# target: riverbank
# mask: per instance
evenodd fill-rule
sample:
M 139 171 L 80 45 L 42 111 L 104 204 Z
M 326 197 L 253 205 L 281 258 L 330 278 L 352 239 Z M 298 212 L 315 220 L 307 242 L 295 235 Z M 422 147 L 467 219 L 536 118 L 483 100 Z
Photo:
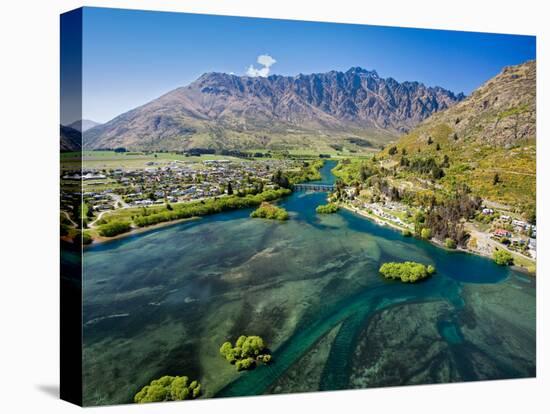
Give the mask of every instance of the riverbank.
M 167 222 L 163 222 L 148 226 L 144 227 L 134 227 L 128 232 L 122 233 L 115 236 L 108 237 L 97 235 L 92 236 L 92 243 L 85 245 L 83 247 L 94 245 L 94 246 L 122 239 L 144 233 L 162 228 L 168 227 L 185 222 L 198 220 L 202 217 L 197 216 L 195 217 L 185 218 Z
M 388 226 L 394 229 L 402 232 L 409 229 L 403 226 L 399 226 L 398 224 L 387 221 L 373 214 L 368 213 L 368 212 L 349 205 L 344 203 L 339 203 L 340 207 L 364 217 L 369 219 L 369 220 L 373 221 L 377 224 L 383 226 Z
M 344 203 L 340 203 L 340 207 L 366 218 L 382 226 L 388 226 L 401 232 L 407 231 L 411 231 L 411 229 L 383 219 L 375 215 Z M 447 248 L 442 241 L 435 239 L 425 240 L 438 247 L 448 251 L 458 251 L 484 257 L 493 260 L 494 245 L 492 249 L 487 249 L 486 246 L 478 242 L 477 244 L 478 248 L 476 249 L 467 249 L 459 247 L 452 249 Z M 536 277 L 536 262 L 532 261 L 530 264 L 527 258 L 519 257 L 520 264 L 515 264 L 511 267 L 516 270 L 533 277 Z M 508 251 L 513 255 L 514 259 L 518 259 L 518 255 L 514 252 L 504 249 Z

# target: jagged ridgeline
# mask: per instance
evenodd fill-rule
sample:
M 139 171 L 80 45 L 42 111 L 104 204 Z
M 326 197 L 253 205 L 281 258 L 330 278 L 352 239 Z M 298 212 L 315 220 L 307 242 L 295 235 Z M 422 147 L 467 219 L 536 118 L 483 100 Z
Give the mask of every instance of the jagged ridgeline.
M 358 68 L 352 68 L 345 72 L 332 71 L 325 73 L 291 76 L 248 77 L 221 73 L 206 73 L 189 85 L 174 90 L 142 106 L 125 113 L 104 124 L 90 129 L 84 133 L 85 148 L 90 149 L 124 147 L 135 150 L 182 150 L 191 148 L 264 149 L 313 149 L 320 151 L 343 145 L 359 150 L 367 148 L 380 149 L 386 143 L 412 128 L 435 112 L 449 108 L 464 98 L 462 94 L 457 95 L 440 87 L 429 87 L 417 82 L 398 82 L 392 78 L 382 79 L 376 72 Z
M 456 184 L 465 183 L 477 194 L 488 200 L 508 205 L 520 211 L 534 210 L 536 185 L 536 61 L 530 61 L 520 65 L 507 67 L 471 94 L 468 98 L 448 109 L 432 115 L 410 132 L 399 139 L 395 145 L 389 145 L 384 152 L 387 159 L 386 166 L 417 165 L 419 160 L 432 157 L 438 165 L 443 165 L 444 176 L 437 181 L 450 192 Z M 403 168 L 403 179 L 407 180 L 407 168 Z

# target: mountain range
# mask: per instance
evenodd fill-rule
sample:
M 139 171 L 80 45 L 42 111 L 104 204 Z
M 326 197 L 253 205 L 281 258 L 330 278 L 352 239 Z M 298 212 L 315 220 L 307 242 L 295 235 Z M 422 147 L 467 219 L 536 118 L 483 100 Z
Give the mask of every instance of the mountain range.
M 414 127 L 434 113 L 447 109 L 463 100 L 464 96 L 439 87 L 430 87 L 418 82 L 398 82 L 391 78 L 380 78 L 376 72 L 354 67 L 345 72 L 332 71 L 325 73 L 291 76 L 248 77 L 222 73 L 206 73 L 187 86 L 178 88 L 144 105 L 129 111 L 104 124 L 92 128 L 84 132 L 84 146 L 91 149 L 123 147 L 136 150 L 181 150 L 196 147 L 239 149 L 278 149 L 309 148 L 321 151 L 335 145 L 345 145 L 351 148 L 380 147 Z

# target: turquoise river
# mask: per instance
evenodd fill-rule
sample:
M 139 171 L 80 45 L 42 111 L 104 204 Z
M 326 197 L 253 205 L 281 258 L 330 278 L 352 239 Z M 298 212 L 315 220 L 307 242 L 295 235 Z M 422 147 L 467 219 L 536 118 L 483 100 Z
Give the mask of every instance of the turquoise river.
M 398 231 L 376 224 L 344 209 L 332 215 L 316 215 L 315 207 L 325 202 L 326 193 L 296 192 L 278 203 L 289 211 L 290 220 L 281 222 L 250 218 L 250 209 L 223 213 L 162 228 L 86 248 L 84 256 L 83 288 L 84 318 L 84 401 L 85 405 L 128 403 L 141 387 L 161 375 L 186 375 L 201 381 L 204 397 L 238 396 L 513 378 L 534 377 L 536 369 L 535 300 L 536 279 L 495 264 L 490 260 L 466 253 L 447 251 L 420 240 L 403 237 Z M 273 364 L 239 373 L 219 355 L 219 347 L 225 340 L 234 340 L 241 334 L 263 336 L 273 353 Z M 416 285 L 384 280 L 377 272 L 381 262 L 411 260 L 435 265 L 437 272 L 433 277 Z M 334 162 L 325 162 L 320 182 L 332 183 Z

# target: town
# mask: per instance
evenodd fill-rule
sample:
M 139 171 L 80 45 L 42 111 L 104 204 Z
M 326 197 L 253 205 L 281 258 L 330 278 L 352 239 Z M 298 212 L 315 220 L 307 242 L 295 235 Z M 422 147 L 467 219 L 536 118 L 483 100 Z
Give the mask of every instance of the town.
M 290 159 L 275 159 L 245 160 L 220 158 L 197 161 L 190 161 L 175 160 L 163 165 L 155 161 L 148 161 L 145 168 L 126 169 L 122 168 L 107 169 L 87 168 L 85 162 L 82 171 L 65 171 L 61 178 L 67 184 L 63 187 L 69 189 L 71 182 L 82 183 L 82 193 L 69 191 L 62 193 L 62 209 L 76 220 L 77 206 L 82 198 L 83 215 L 89 221 L 94 220 L 103 212 L 125 208 L 180 203 L 230 195 L 240 195 L 255 194 L 278 187 L 271 179 L 277 171 L 297 171 L 303 166 L 303 162 Z

